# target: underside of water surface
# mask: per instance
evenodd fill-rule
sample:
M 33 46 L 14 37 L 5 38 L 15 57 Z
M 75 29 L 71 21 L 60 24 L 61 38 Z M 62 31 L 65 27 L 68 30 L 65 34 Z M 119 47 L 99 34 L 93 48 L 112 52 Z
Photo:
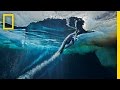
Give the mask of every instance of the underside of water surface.
M 90 33 L 82 34 L 77 37 L 77 41 L 71 46 L 68 48 L 64 49 L 63 53 L 59 54 L 60 53 L 56 53 L 60 47 L 65 38 L 71 33 L 74 32 L 74 29 L 70 28 L 66 25 L 66 19 L 60 19 L 62 18 L 57 19 L 51 18 L 46 19 L 36 22 L 32 22 L 24 28 L 15 28 L 15 30 L 8 31 L 4 31 L 2 28 L 2 24 L 0 24 L 0 79 L 16 79 L 20 77 L 24 78 L 28 77 L 31 79 L 115 79 L 117 75 L 116 66 L 117 59 L 116 58 L 116 25 L 116 17 L 113 17 L 111 13 L 114 13 L 112 12 L 106 13 L 110 15 L 103 14 L 92 21 L 87 22 L 91 24 L 88 26 L 92 26 L 91 22 L 93 22 L 93 27 L 89 29 L 91 30 L 91 29 L 95 31 L 96 32 Z

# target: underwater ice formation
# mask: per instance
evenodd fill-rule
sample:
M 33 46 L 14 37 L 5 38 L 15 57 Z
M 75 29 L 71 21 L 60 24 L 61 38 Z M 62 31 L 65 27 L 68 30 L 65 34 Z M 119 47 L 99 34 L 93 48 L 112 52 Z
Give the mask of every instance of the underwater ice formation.
M 82 17 L 85 21 L 84 29 L 87 30 L 93 30 L 96 32 L 90 33 L 82 34 L 77 37 L 77 41 L 73 45 L 68 48 L 64 50 L 63 54 L 68 54 L 75 53 L 84 54 L 95 51 L 95 52 L 101 63 L 101 64 L 105 66 L 116 67 L 116 48 L 115 50 L 117 40 L 116 31 L 116 12 L 111 12 L 105 11 L 97 12 L 95 11 L 91 12 L 83 11 L 77 12 L 72 11 L 66 12 L 59 11 L 41 12 L 26 12 L 22 11 L 18 12 L 14 11 L 9 11 L 13 13 L 14 13 L 16 17 L 15 22 L 16 20 L 15 25 L 18 26 L 27 26 L 32 22 L 36 22 L 41 21 L 47 18 L 54 18 L 67 19 L 72 16 Z M 0 31 L 0 35 L 1 35 L 7 38 L 18 46 L 20 46 L 24 47 L 25 43 L 24 42 L 24 34 L 22 34 L 20 35 L 13 32 L 3 32 L 1 28 Z M 47 61 L 43 61 L 43 65 L 41 62 L 41 64 L 36 66 L 37 69 L 34 69 L 34 68 L 27 72 L 31 72 L 25 75 L 28 75 L 28 78 L 32 78 L 33 74 L 41 69 L 50 62 L 54 60 L 52 56 L 52 59 L 48 59 Z M 8 11 L 2 12 L 1 10 L 0 15 Z M 26 42 L 27 45 L 25 46 L 29 45 L 29 42 Z M 60 54 L 55 54 L 55 58 L 57 55 L 60 56 L 58 55 Z M 33 43 L 33 44 L 37 46 L 37 44 Z M 34 72 L 31 71 L 33 70 Z M 1 17 L 0 19 L 1 21 Z M 24 76 L 23 74 L 22 76 Z M 48 13 L 50 14 L 47 14 Z M 8 22 L 9 24 L 9 21 Z

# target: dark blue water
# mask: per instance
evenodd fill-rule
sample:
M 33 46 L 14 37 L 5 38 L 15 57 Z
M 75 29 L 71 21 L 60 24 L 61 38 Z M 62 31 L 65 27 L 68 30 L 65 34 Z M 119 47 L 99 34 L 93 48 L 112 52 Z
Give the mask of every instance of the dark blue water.
M 0 78 L 4 79 L 8 79 L 12 78 L 13 79 L 17 78 L 25 73 L 30 70 L 34 68 L 35 66 L 40 64 L 46 60 L 48 60 L 59 48 L 62 43 L 62 42 L 66 36 L 74 31 L 75 30 L 71 30 L 65 26 L 61 25 L 62 21 L 61 22 L 57 27 L 56 25 L 54 29 L 51 23 L 51 25 L 47 25 L 46 20 L 42 25 L 41 27 L 40 22 L 34 25 L 35 24 L 28 26 L 26 30 L 18 29 L 10 32 L 18 35 L 18 37 L 23 35 L 25 38 L 23 39 L 24 43 L 23 47 L 17 46 L 16 42 L 14 42 L 4 36 L 1 35 L 0 38 Z M 116 78 L 116 71 L 115 69 L 110 67 L 106 67 L 102 66 L 100 62 L 95 53 L 96 52 L 90 52 L 90 53 L 83 55 L 77 54 L 79 53 L 62 54 L 51 63 L 41 70 L 36 73 L 33 77 L 33 79 L 112 79 Z

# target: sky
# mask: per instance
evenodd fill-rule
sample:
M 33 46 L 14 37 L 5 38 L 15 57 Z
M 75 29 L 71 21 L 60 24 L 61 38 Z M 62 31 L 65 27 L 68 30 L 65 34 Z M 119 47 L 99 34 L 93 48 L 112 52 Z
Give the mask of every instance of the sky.
M 0 11 L 0 21 L 2 21 L 2 14 L 7 13 L 13 13 L 15 16 L 15 25 L 18 26 L 26 26 L 30 24 L 32 22 L 42 21 L 43 20 L 47 18 L 59 18 L 63 19 L 64 18 L 66 19 L 72 16 L 80 17 L 87 21 L 92 20 L 98 17 L 100 17 L 105 14 L 107 13 L 110 18 L 110 14 L 111 14 L 112 17 L 115 13 L 111 13 L 113 14 L 109 13 L 109 11 Z M 10 23 L 8 20 L 7 23 Z

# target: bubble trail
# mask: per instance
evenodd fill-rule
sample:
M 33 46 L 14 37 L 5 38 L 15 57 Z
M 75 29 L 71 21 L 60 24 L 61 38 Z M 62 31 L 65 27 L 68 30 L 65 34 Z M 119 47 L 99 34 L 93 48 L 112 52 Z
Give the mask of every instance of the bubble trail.
M 62 44 L 58 50 L 50 59 L 43 61 L 44 62 L 38 65 L 34 68 L 22 75 L 17 78 L 18 79 L 32 79 L 33 77 L 36 73 L 37 72 L 39 71 L 46 66 L 52 62 L 58 57 L 60 56 L 60 55 L 63 51 L 65 47 L 66 43 L 68 39 L 71 35 L 71 34 L 67 36 L 64 40 Z
M 36 67 L 22 75 L 17 78 L 18 79 L 32 79 L 36 72 L 40 71 L 40 70 L 49 64 L 53 61 L 58 57 L 59 57 L 60 53 L 60 52 L 57 51 L 50 59 L 46 60 L 42 63 L 41 64 L 36 66 Z

